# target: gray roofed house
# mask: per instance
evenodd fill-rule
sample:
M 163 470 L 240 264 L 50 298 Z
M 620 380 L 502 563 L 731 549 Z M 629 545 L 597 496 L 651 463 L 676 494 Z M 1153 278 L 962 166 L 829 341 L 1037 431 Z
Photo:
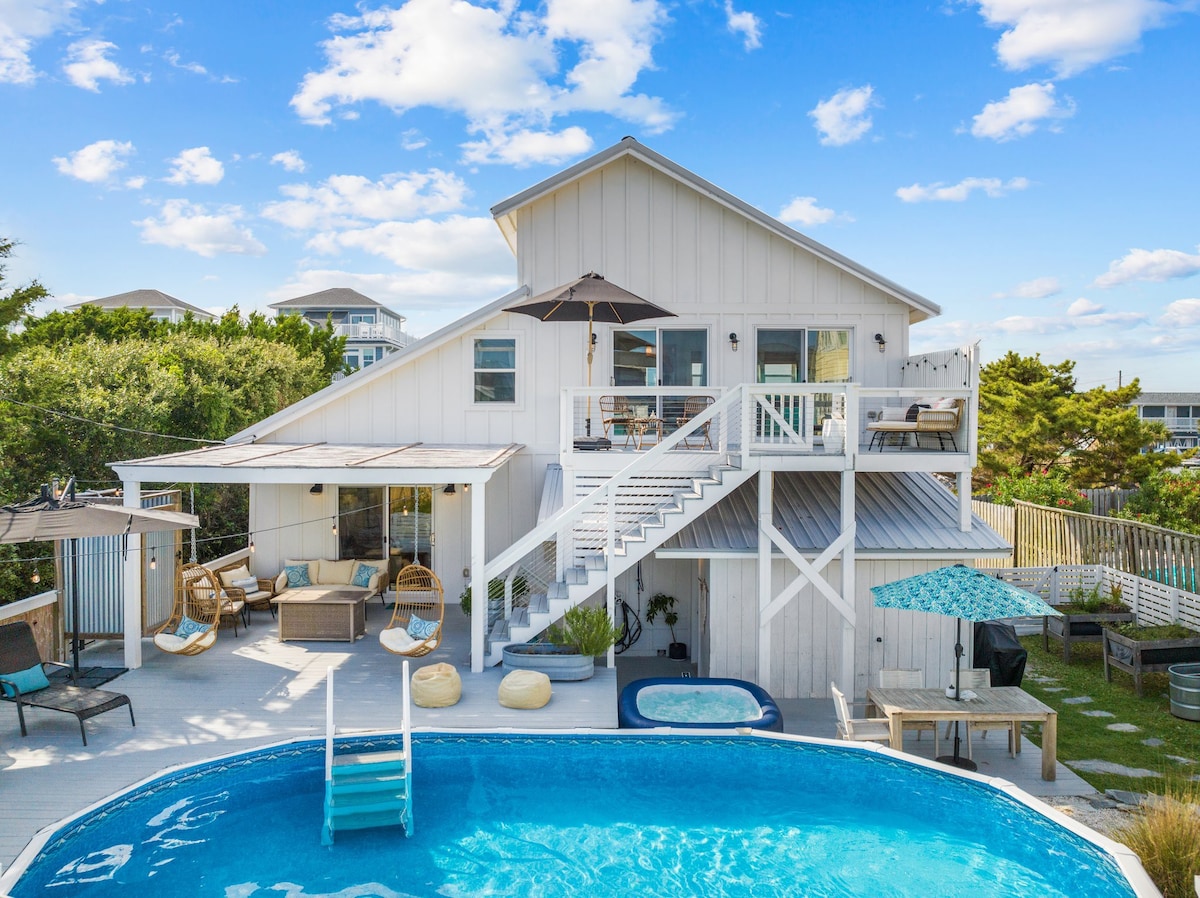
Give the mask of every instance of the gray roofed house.
M 1181 451 L 1200 447 L 1200 392 L 1143 392 L 1130 404 L 1137 410 L 1140 419 L 1161 423 L 1167 427 L 1171 434 L 1166 443 L 1155 447 L 1160 450 Z
M 298 314 L 314 325 L 323 327 L 327 322 L 332 322 L 337 336 L 344 336 L 347 340 L 343 358 L 349 367 L 356 370 L 373 364 L 412 343 L 412 338 L 404 329 L 406 318 L 373 299 L 350 288 L 333 288 L 270 304 L 277 314 Z
M 155 289 L 139 289 L 133 291 L 87 300 L 67 306 L 68 311 L 77 311 L 87 304 L 108 310 L 119 308 L 144 308 L 150 311 L 155 319 L 174 323 L 180 321 L 190 312 L 195 319 L 209 321 L 218 318 L 212 313 Z

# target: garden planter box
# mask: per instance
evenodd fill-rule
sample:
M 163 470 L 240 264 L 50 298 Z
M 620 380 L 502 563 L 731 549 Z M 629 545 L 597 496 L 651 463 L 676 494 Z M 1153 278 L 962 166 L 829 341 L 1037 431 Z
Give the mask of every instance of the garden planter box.
M 553 681 L 563 681 L 584 680 L 592 677 L 594 673 L 594 659 L 590 656 L 581 655 L 573 647 L 548 644 L 517 644 L 506 646 L 503 650 L 503 669 L 508 670 L 532 670 L 544 673 Z
M 1165 672 L 1173 665 L 1200 661 L 1200 633 L 1193 637 L 1166 639 L 1138 640 L 1107 629 L 1103 633 L 1105 679 L 1111 682 L 1113 667 L 1133 675 L 1137 695 L 1142 696 L 1142 674 L 1146 672 Z
M 1043 617 L 1043 649 L 1048 652 L 1050 636 L 1063 642 L 1063 662 L 1069 664 L 1072 644 L 1082 642 L 1101 642 L 1104 623 L 1133 623 L 1136 617 L 1132 612 L 1076 613 L 1065 611 L 1061 607 L 1062 617 Z

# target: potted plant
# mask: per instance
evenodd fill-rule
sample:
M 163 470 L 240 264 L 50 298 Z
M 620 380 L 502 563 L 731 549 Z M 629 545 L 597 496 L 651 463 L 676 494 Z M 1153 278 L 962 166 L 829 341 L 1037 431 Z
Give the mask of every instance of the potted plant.
M 504 668 L 508 670 L 527 669 L 543 672 L 552 680 L 580 680 L 590 678 L 594 672 L 594 658 L 607 652 L 622 635 L 622 630 L 612 623 L 605 608 L 596 606 L 575 606 L 567 611 L 560 623 L 553 626 L 546 632 L 550 643 L 537 643 L 510 645 L 503 649 Z
M 488 585 L 488 625 L 489 629 L 503 613 L 505 593 L 505 581 L 500 578 L 493 578 Z M 513 578 L 512 585 L 512 595 L 514 603 L 528 592 L 527 579 L 522 575 L 518 575 Z M 465 615 L 470 616 L 472 608 L 472 592 L 471 587 L 467 585 L 459 597 L 460 607 Z
M 678 621 L 678 614 L 673 610 L 676 602 L 675 597 L 661 593 L 655 593 L 648 602 L 645 611 L 645 616 L 648 623 L 652 624 L 660 614 L 671 632 L 671 641 L 668 648 L 668 657 L 675 660 L 685 660 L 687 656 L 687 644 L 677 641 L 673 628 Z
M 1104 593 L 1098 585 L 1086 590 L 1079 588 L 1070 591 L 1068 603 L 1053 606 L 1062 613 L 1062 617 L 1043 617 L 1043 649 L 1048 651 L 1049 638 L 1053 637 L 1063 642 L 1063 660 L 1069 664 L 1072 644 L 1082 642 L 1102 642 L 1102 627 L 1110 624 L 1129 623 L 1134 622 L 1134 613 L 1123 603 L 1121 586 L 1113 585 Z

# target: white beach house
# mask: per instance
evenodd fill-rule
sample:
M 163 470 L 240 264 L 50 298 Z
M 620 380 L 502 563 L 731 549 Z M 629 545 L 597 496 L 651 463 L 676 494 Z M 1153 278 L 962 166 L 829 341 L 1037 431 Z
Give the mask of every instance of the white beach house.
M 225 446 L 113 464 L 134 504 L 144 482 L 248 482 L 257 575 L 278 573 L 285 558 L 388 557 L 394 569 L 415 557 L 441 576 L 451 602 L 467 586 L 479 597 L 494 578 L 507 584 L 507 601 L 490 623 L 485 602 L 473 602 L 471 660 L 474 671 L 499 662 L 503 643 L 534 638 L 574 603 L 624 600 L 638 612 L 655 592 L 677 597 L 676 639 L 687 643 L 701 674 L 756 681 L 776 697 L 825 697 L 831 679 L 860 696 L 881 666 L 942 670 L 953 656 L 954 621 L 937 616 L 873 609 L 868 587 L 960 560 L 1007 555 L 1008 545 L 970 513 L 970 473 L 976 457 L 977 363 L 973 348 L 909 356 L 909 326 L 939 314 L 938 306 L 804 236 L 628 137 L 492 208 L 516 259 L 519 289 L 230 438 Z M 504 309 L 592 271 L 676 316 L 596 325 L 589 375 L 587 322 L 547 322 Z M 628 652 L 654 654 L 671 640 L 660 619 Z M 140 664 L 141 633 L 126 639 L 127 664 Z

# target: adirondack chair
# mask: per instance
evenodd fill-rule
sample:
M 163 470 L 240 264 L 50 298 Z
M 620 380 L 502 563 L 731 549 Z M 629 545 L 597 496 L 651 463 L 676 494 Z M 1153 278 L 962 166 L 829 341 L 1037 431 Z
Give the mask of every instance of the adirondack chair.
M 22 737 L 28 736 L 24 711 L 25 707 L 40 708 L 73 714 L 79 722 L 84 746 L 88 744 L 83 721 L 122 706 L 128 706 L 132 725 L 136 725 L 130 700 L 126 695 L 104 690 L 58 683 L 51 684 L 44 673 L 46 665 L 70 670 L 70 665 L 42 661 L 31 626 L 23 620 L 0 626 L 0 698 L 16 704 Z

